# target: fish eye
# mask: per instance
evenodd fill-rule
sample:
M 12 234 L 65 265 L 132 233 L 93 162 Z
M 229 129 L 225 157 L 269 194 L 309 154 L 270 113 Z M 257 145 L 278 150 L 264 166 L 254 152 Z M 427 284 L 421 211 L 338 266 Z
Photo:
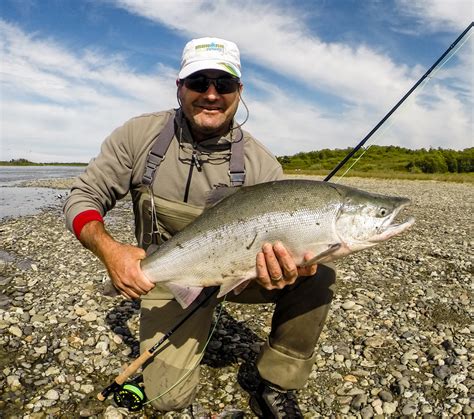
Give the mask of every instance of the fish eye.
M 388 210 L 387 209 L 382 207 L 383 208 L 380 208 L 379 212 L 379 216 L 384 217 L 388 214 Z

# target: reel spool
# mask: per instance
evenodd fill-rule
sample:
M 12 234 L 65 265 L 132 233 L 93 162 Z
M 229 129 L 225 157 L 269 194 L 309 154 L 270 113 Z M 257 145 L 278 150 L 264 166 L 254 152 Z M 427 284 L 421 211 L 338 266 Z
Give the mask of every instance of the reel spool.
M 121 387 L 114 391 L 113 398 L 118 407 L 123 407 L 127 408 L 130 412 L 134 412 L 138 411 L 142 409 L 146 400 L 146 397 L 143 391 L 141 386 L 133 382 L 127 382 L 129 383 L 124 383 Z

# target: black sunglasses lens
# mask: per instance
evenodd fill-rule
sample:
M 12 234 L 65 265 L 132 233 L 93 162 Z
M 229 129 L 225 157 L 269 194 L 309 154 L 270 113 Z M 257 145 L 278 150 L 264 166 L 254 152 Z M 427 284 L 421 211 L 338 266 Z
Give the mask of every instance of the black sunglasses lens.
M 195 91 L 199 93 L 203 93 L 207 91 L 211 83 L 213 83 L 218 93 L 221 94 L 233 93 L 238 89 L 239 83 L 237 79 L 226 77 L 212 79 L 204 76 L 200 76 L 193 78 L 188 78 L 184 79 L 184 83 L 185 87 L 191 90 Z
M 228 78 L 217 78 L 215 84 L 217 92 L 220 94 L 232 93 L 236 91 L 238 87 L 238 82 L 236 79 Z
M 184 80 L 184 84 L 188 89 L 201 93 L 206 92 L 209 87 L 210 83 L 210 81 L 207 77 L 199 76 L 201 77 L 191 78 L 187 78 Z

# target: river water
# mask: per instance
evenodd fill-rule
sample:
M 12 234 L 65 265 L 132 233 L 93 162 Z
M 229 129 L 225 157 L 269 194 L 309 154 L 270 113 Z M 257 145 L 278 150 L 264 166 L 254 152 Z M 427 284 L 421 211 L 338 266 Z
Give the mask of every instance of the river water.
M 19 186 L 22 182 L 42 179 L 63 178 L 69 178 L 74 177 L 83 172 L 85 168 L 80 166 L 0 166 L 0 219 L 29 215 L 33 215 L 47 207 L 62 205 L 67 191 L 61 189 L 26 187 Z

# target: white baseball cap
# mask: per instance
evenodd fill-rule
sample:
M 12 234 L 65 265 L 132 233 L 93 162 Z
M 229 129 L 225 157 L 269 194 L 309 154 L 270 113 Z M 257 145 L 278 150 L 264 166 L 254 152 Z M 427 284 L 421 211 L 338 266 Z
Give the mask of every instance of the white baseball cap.
M 178 76 L 179 79 L 183 79 L 196 72 L 202 70 L 211 69 L 222 70 L 236 77 L 241 78 L 241 73 L 240 54 L 237 45 L 233 42 L 218 38 L 206 37 L 204 38 L 194 39 L 188 42 L 183 50 L 181 66 Z

